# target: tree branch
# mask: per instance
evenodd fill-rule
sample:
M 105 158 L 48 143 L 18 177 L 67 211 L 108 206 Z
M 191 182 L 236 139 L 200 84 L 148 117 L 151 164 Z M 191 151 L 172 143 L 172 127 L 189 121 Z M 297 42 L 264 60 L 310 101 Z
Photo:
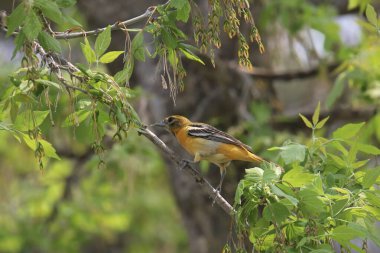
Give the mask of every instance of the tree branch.
M 42 60 L 46 62 L 49 67 L 50 70 L 55 73 L 59 81 L 63 84 L 66 89 L 70 90 L 77 90 L 85 94 L 89 95 L 89 93 L 85 90 L 79 87 L 68 84 L 66 80 L 63 76 L 61 72 L 62 69 L 66 71 L 65 67 L 58 63 L 56 61 L 52 55 L 48 53 L 46 53 L 42 46 L 38 43 L 34 42 L 35 51 L 40 55 Z M 74 65 L 66 61 L 69 74 L 71 75 L 73 70 L 74 71 L 80 71 Z
M 145 128 L 138 131 L 140 135 L 144 136 L 148 139 L 154 144 L 163 152 L 174 162 L 180 167 L 181 167 L 189 174 L 194 177 L 197 183 L 201 185 L 204 191 L 212 197 L 215 201 L 228 215 L 233 216 L 236 212 L 233 208 L 220 194 L 200 173 L 199 171 L 195 169 L 183 160 L 160 139 L 151 131 Z
M 142 14 L 136 17 L 121 22 L 117 22 L 112 25 L 111 26 L 111 30 L 116 30 L 122 28 L 120 27 L 124 28 L 132 24 L 134 24 L 151 17 L 154 13 L 157 7 L 155 6 L 151 6 Z M 100 33 L 106 29 L 108 27 L 102 27 L 104 28 L 100 28 L 93 30 L 89 31 L 73 32 L 54 32 L 53 36 L 57 39 L 71 39 L 81 37 L 85 37 L 99 34 Z
M 266 79 L 275 80 L 288 80 L 306 78 L 312 77 L 317 75 L 321 70 L 320 66 L 308 70 L 290 71 L 275 71 L 265 68 L 260 68 L 256 67 L 252 69 L 248 69 L 242 68 L 235 63 L 235 62 L 228 63 L 229 68 L 233 69 L 233 70 L 246 73 L 254 78 Z M 327 72 L 330 73 L 340 65 L 333 62 L 333 64 L 326 65 Z

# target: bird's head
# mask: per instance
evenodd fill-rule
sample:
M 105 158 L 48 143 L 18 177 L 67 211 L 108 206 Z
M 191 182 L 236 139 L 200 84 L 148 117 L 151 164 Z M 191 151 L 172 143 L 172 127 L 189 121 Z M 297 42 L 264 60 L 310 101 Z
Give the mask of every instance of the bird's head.
M 152 126 L 157 126 L 166 128 L 168 130 L 174 134 L 175 134 L 184 126 L 188 125 L 190 122 L 190 120 L 185 117 L 178 115 L 173 115 L 165 118 L 165 119 L 158 123 L 153 124 Z

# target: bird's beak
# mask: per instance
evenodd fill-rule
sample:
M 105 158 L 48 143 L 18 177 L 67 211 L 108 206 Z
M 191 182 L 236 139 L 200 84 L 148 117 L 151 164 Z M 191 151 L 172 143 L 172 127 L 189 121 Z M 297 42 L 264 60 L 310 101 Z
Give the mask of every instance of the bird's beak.
M 163 119 L 163 121 L 149 125 L 152 127 L 166 127 L 167 126 L 164 121 Z

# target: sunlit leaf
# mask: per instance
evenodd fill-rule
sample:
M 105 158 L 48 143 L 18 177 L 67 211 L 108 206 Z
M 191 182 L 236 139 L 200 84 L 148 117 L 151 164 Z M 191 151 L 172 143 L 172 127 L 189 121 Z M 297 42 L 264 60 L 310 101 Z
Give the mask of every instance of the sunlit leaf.
M 318 104 L 313 114 L 312 119 L 313 125 L 317 125 L 318 121 L 319 121 L 320 109 L 320 102 L 318 102 Z
M 329 118 L 329 116 L 325 118 L 319 122 L 318 123 L 315 128 L 318 129 L 322 128 L 328 120 Z
M 110 63 L 117 59 L 120 55 L 124 53 L 124 51 L 111 51 L 106 53 L 100 57 L 99 62 L 104 63 Z
M 289 171 L 283 176 L 282 180 L 285 181 L 290 184 L 294 187 L 302 187 L 308 184 L 312 183 L 316 176 L 316 175 L 310 173 L 300 166 L 295 166 L 294 168 Z
M 324 202 L 320 199 L 320 197 L 318 193 L 312 190 L 305 188 L 307 189 L 302 189 L 299 193 L 299 199 L 300 203 L 299 204 L 300 208 L 303 212 L 308 213 L 314 215 L 316 215 L 325 211 L 326 210 Z
M 185 55 L 185 57 L 191 60 L 196 61 L 204 65 L 206 64 L 196 55 L 192 52 L 182 48 L 180 48 L 181 52 Z
M 85 37 L 84 39 L 85 43 L 80 43 L 81 48 L 84 55 L 88 63 L 90 64 L 96 61 L 96 56 L 95 52 L 91 47 L 89 42 L 87 38 Z
M 26 111 L 19 114 L 14 125 L 15 128 L 20 131 L 26 131 L 32 129 L 41 125 L 48 115 L 50 111 L 37 111 L 29 112 L 31 111 Z
M 326 100 L 326 104 L 327 108 L 331 108 L 332 106 L 336 101 L 342 94 L 344 90 L 347 74 L 348 73 L 344 72 L 340 74 L 339 75 L 336 79 L 335 83 Z
M 111 42 L 111 28 L 110 26 L 106 26 L 108 27 L 98 35 L 96 40 L 95 43 L 95 48 L 94 46 L 95 53 L 98 58 L 107 50 Z
M 312 128 L 314 126 L 312 124 L 304 115 L 300 114 L 299 115 L 305 124 L 308 128 Z
M 285 193 L 279 188 L 278 187 L 274 185 L 270 185 L 270 187 L 273 193 L 280 197 L 283 197 L 287 199 L 295 206 L 297 206 L 298 202 L 299 202 L 296 198 Z
M 42 139 L 38 141 L 42 146 L 44 150 L 44 153 L 46 157 L 54 158 L 60 160 L 60 158 L 57 154 L 55 149 L 54 148 L 51 143 L 50 143 L 45 140 Z
M 362 183 L 363 188 L 368 188 L 372 187 L 375 183 L 377 179 L 380 175 L 380 167 L 378 167 L 371 169 L 367 169 L 363 178 Z
M 356 136 L 365 123 L 363 122 L 361 123 L 350 123 L 343 126 L 339 128 L 333 132 L 333 137 L 339 139 L 350 139 Z
M 371 4 L 367 4 L 366 11 L 365 13 L 367 18 L 370 23 L 376 27 L 378 26 L 377 14 L 374 8 Z
M 347 245 L 348 244 L 350 240 L 357 238 L 361 238 L 365 236 L 365 234 L 361 231 L 350 227 L 345 225 L 341 225 L 333 229 L 333 230 L 331 233 L 331 237 L 339 243 L 343 245 Z
M 280 153 L 280 157 L 283 159 L 286 164 L 288 164 L 292 163 L 296 161 L 300 162 L 304 161 L 306 153 L 306 148 L 304 145 L 298 144 L 290 144 L 279 148 L 281 149 Z
M 91 111 L 85 110 L 78 110 L 71 114 L 66 118 L 62 124 L 62 127 L 77 126 L 85 120 L 91 115 Z

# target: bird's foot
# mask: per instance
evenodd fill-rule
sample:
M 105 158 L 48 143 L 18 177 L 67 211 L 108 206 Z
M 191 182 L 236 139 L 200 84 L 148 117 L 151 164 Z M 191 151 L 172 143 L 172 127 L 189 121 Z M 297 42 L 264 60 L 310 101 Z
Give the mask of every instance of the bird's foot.
M 194 161 L 186 160 L 187 159 L 183 159 L 179 162 L 178 166 L 180 170 L 183 170 L 185 167 L 195 163 Z
M 216 198 L 219 197 L 217 196 L 221 194 L 221 188 L 219 185 L 216 189 L 216 193 L 214 198 L 213 199 L 212 205 L 213 207 L 216 201 Z

